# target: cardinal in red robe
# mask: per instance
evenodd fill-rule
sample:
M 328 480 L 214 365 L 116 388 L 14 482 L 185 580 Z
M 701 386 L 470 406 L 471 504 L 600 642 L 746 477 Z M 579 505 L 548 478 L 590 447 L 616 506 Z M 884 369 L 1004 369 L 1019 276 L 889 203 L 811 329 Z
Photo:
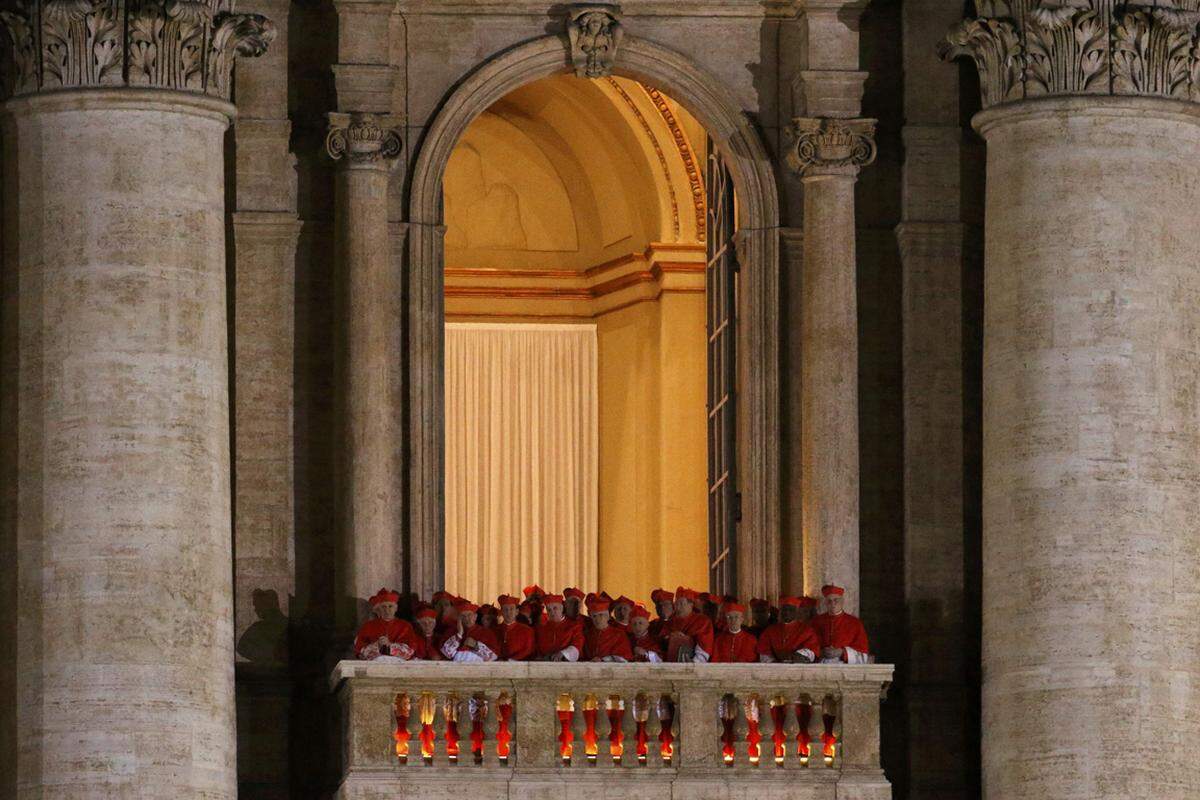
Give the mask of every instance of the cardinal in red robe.
M 441 653 L 449 660 L 464 662 L 481 662 L 498 660 L 501 652 L 501 646 L 497 640 L 493 631 L 477 623 L 478 605 L 464 601 L 456 606 L 458 614 L 457 630 L 449 636 L 441 646 Z
M 630 616 L 632 610 L 636 604 L 633 600 L 623 595 L 622 595 L 615 600 L 611 601 L 610 610 L 610 617 L 609 624 L 613 627 L 619 628 L 627 633 Z
M 742 627 L 746 612 L 745 606 L 735 602 L 726 602 L 724 606 L 725 620 L 725 629 L 716 636 L 711 661 L 715 663 L 753 663 L 758 662 L 757 641 L 753 635 Z
M 431 607 L 426 606 L 417 610 L 415 616 L 418 644 L 414 657 L 418 659 L 438 661 L 445 659 L 440 650 L 442 639 L 437 632 L 437 612 Z
M 584 648 L 584 639 L 582 630 L 577 622 L 565 619 L 564 614 L 563 599 L 561 595 L 546 595 L 542 600 L 548 616 L 535 628 L 538 660 L 575 662 L 579 660 Z
M 374 616 L 363 624 L 357 634 L 354 646 L 356 658 L 366 660 L 405 661 L 414 657 L 418 643 L 416 635 L 409 623 L 395 617 L 400 594 L 386 589 L 381 589 L 369 600 Z
M 627 630 L 610 625 L 610 602 L 597 598 L 587 605 L 592 624 L 585 636 L 584 659 L 590 661 L 630 661 L 633 656 Z
M 651 596 L 658 618 L 652 621 L 649 627 L 650 635 L 662 642 L 667 632 L 667 626 L 674 612 L 674 593 L 661 588 L 653 590 Z
M 642 605 L 636 605 L 631 612 L 629 626 L 629 637 L 633 655 L 632 661 L 658 663 L 664 659 L 659 639 L 650 633 L 650 614 Z
M 820 662 L 827 663 L 865 664 L 871 661 L 867 634 L 861 620 L 857 617 L 844 612 L 844 588 L 834 585 L 827 585 L 821 588 L 826 604 L 826 612 L 813 618 L 812 623 L 820 639 Z
M 585 600 L 585 593 L 580 589 L 576 587 L 569 587 L 563 590 L 562 594 L 564 601 L 564 615 L 566 619 L 581 624 L 583 619 L 581 615 L 581 609 Z
M 526 661 L 536 654 L 536 641 L 534 628 L 516 619 L 520 600 L 514 596 L 503 595 L 498 598 L 498 603 L 502 617 L 497 626 L 496 635 L 501 644 L 502 659 L 512 661 Z
M 745 626 L 748 631 L 760 638 L 765 630 L 772 624 L 772 609 L 770 604 L 766 599 L 755 598 L 750 601 L 749 607 L 750 615 L 749 624 Z
M 667 661 L 691 661 L 697 663 L 707 663 L 710 659 L 714 644 L 714 633 L 711 620 L 696 610 L 697 595 L 695 591 L 684 587 L 679 587 L 674 594 L 674 613 L 666 632 Z
M 817 602 L 812 598 L 784 597 L 779 600 L 780 621 L 768 627 L 759 638 L 757 651 L 761 662 L 811 663 L 817 659 L 820 651 L 820 643 L 817 633 L 806 617 Z

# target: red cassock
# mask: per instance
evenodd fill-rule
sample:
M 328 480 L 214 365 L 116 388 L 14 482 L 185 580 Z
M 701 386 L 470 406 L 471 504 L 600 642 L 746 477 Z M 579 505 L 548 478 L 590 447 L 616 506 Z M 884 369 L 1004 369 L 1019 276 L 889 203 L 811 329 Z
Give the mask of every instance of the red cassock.
M 556 622 L 546 618 L 536 629 L 537 655 L 544 658 L 552 655 L 569 647 L 574 647 L 578 654 L 582 654 L 584 647 L 584 638 L 581 626 L 577 622 L 565 619 Z
M 649 635 L 661 642 L 667 634 L 670 622 L 670 619 L 663 619 L 659 618 L 650 622 L 649 627 Z
M 603 629 L 591 628 L 585 636 L 584 659 L 589 661 L 611 656 L 621 657 L 627 660 L 632 660 L 633 656 L 628 634 L 624 628 L 610 626 Z
M 819 614 L 812 619 L 812 624 L 818 635 L 822 647 L 851 648 L 865 657 L 869 652 L 869 644 L 865 629 L 860 619 L 848 613 L 842 613 L 837 615 Z M 843 662 L 847 656 L 843 654 Z
M 768 655 L 781 662 L 790 660 L 798 650 L 805 649 L 811 651 L 814 660 L 819 660 L 821 644 L 816 630 L 807 622 L 798 620 L 788 623 L 780 622 L 768 627 L 758 641 L 757 652 L 762 655 Z
M 479 624 L 475 624 L 465 630 L 463 636 L 463 640 L 470 638 L 490 649 L 499 659 L 501 652 L 501 647 L 494 630 L 483 626 Z M 462 645 L 460 640 L 459 652 L 470 649 Z
M 669 641 L 673 633 L 682 633 L 691 639 L 694 647 L 702 650 L 711 657 L 714 644 L 714 633 L 711 619 L 697 612 L 693 612 L 684 617 L 675 616 L 671 619 L 663 637 L 667 640 L 669 652 Z
M 386 637 L 389 643 L 394 645 L 405 644 L 415 652 L 419 644 L 417 636 L 409 623 L 397 618 L 387 621 L 377 618 L 372 618 L 363 624 L 356 637 L 355 644 L 355 653 L 357 657 L 365 647 L 377 641 L 381 636 Z
M 501 659 L 511 661 L 522 661 L 530 659 L 535 653 L 536 649 L 535 633 L 533 628 L 518 621 L 509 624 L 499 623 L 496 630 L 497 637 L 502 643 Z
M 418 645 L 415 649 L 414 659 L 441 661 L 446 659 L 439 650 L 444 640 L 436 633 L 427 638 L 420 633 L 416 633 Z
M 735 635 L 726 630 L 716 636 L 711 661 L 715 663 L 754 663 L 758 661 L 757 640 L 753 635 L 744 629 L 740 629 Z
M 648 661 L 650 652 L 656 654 L 659 661 L 663 660 L 663 652 L 660 640 L 647 631 L 647 634 L 638 640 L 631 633 L 629 636 L 632 648 L 641 648 L 648 654 L 644 656 L 635 654 L 631 660 L 642 662 Z

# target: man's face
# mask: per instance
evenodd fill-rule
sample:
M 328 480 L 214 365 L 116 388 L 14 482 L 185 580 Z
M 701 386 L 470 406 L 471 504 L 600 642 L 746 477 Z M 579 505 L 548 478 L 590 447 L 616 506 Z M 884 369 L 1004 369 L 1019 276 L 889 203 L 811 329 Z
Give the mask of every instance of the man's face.
M 612 616 L 615 620 L 623 624 L 628 624 L 632 608 L 626 604 L 622 603 L 614 606 Z
M 684 597 L 677 597 L 674 601 L 675 614 L 682 617 L 688 615 L 692 612 L 694 605 L 691 599 Z
M 657 611 L 661 619 L 668 619 L 674 614 L 674 602 L 671 600 L 662 600 L 656 605 Z
M 814 614 L 814 610 L 811 606 L 799 608 L 797 611 L 797 619 L 804 622 L 810 621 Z
M 397 603 L 385 602 L 377 603 L 374 607 L 374 611 L 380 619 L 387 621 L 394 619 L 397 608 Z
M 744 614 L 740 611 L 729 611 L 725 615 L 729 632 L 737 633 L 741 628 L 744 620 Z
M 439 619 L 444 617 L 447 611 L 452 605 L 448 599 L 444 598 L 434 601 L 434 609 L 437 613 Z
M 600 630 L 607 628 L 610 616 L 609 611 L 605 610 L 603 611 L 598 611 L 590 612 L 590 616 L 595 629 Z
M 473 611 L 465 610 L 459 613 L 459 617 L 463 624 L 464 628 L 469 628 L 475 624 L 477 619 L 477 612 Z
M 836 615 L 843 612 L 844 602 L 844 596 L 834 594 L 826 596 L 826 605 L 829 614 Z
M 435 617 L 424 616 L 417 618 L 417 623 L 423 635 L 428 638 L 433 635 L 436 625 L 436 621 Z
M 755 625 L 761 627 L 765 626 L 769 620 L 769 607 L 763 606 L 757 606 L 752 609 L 752 613 Z
M 501 611 L 505 624 L 512 624 L 516 619 L 518 608 L 516 604 L 505 604 L 501 606 Z
M 565 598 L 564 605 L 564 612 L 568 615 L 573 618 L 579 615 L 581 601 L 580 598 L 574 597 Z
M 629 623 L 630 630 L 636 637 L 641 638 L 648 632 L 649 620 L 644 617 L 639 616 L 631 619 Z
M 787 604 L 780 607 L 780 617 L 781 621 L 787 623 L 794 622 L 798 617 L 798 606 Z
M 545 608 L 550 620 L 557 622 L 563 620 L 564 608 L 562 603 L 550 603 Z
M 482 618 L 482 624 L 486 627 L 494 627 L 497 622 L 497 617 L 495 611 L 489 609 L 489 610 L 483 613 Z

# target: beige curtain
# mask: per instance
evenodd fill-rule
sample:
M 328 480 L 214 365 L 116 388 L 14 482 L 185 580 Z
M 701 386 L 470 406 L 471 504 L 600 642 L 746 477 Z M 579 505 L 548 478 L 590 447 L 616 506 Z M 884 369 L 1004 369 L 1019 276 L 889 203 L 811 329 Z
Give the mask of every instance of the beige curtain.
M 446 589 L 483 603 L 534 582 L 551 591 L 569 585 L 594 587 L 597 577 L 598 480 L 597 353 L 595 325 L 446 324 L 445 370 L 446 412 Z

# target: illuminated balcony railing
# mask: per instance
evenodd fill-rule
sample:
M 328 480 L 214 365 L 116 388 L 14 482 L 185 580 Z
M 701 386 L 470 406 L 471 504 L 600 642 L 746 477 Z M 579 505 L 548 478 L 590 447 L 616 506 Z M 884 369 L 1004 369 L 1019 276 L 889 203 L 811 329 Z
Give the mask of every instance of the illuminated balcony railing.
M 344 775 L 339 797 L 358 800 L 386 798 L 488 800 L 492 798 L 728 798 L 732 797 L 882 800 L 892 793 L 879 765 L 879 705 L 892 677 L 892 666 L 620 664 L 601 663 L 385 664 L 343 661 L 331 676 L 342 708 Z

